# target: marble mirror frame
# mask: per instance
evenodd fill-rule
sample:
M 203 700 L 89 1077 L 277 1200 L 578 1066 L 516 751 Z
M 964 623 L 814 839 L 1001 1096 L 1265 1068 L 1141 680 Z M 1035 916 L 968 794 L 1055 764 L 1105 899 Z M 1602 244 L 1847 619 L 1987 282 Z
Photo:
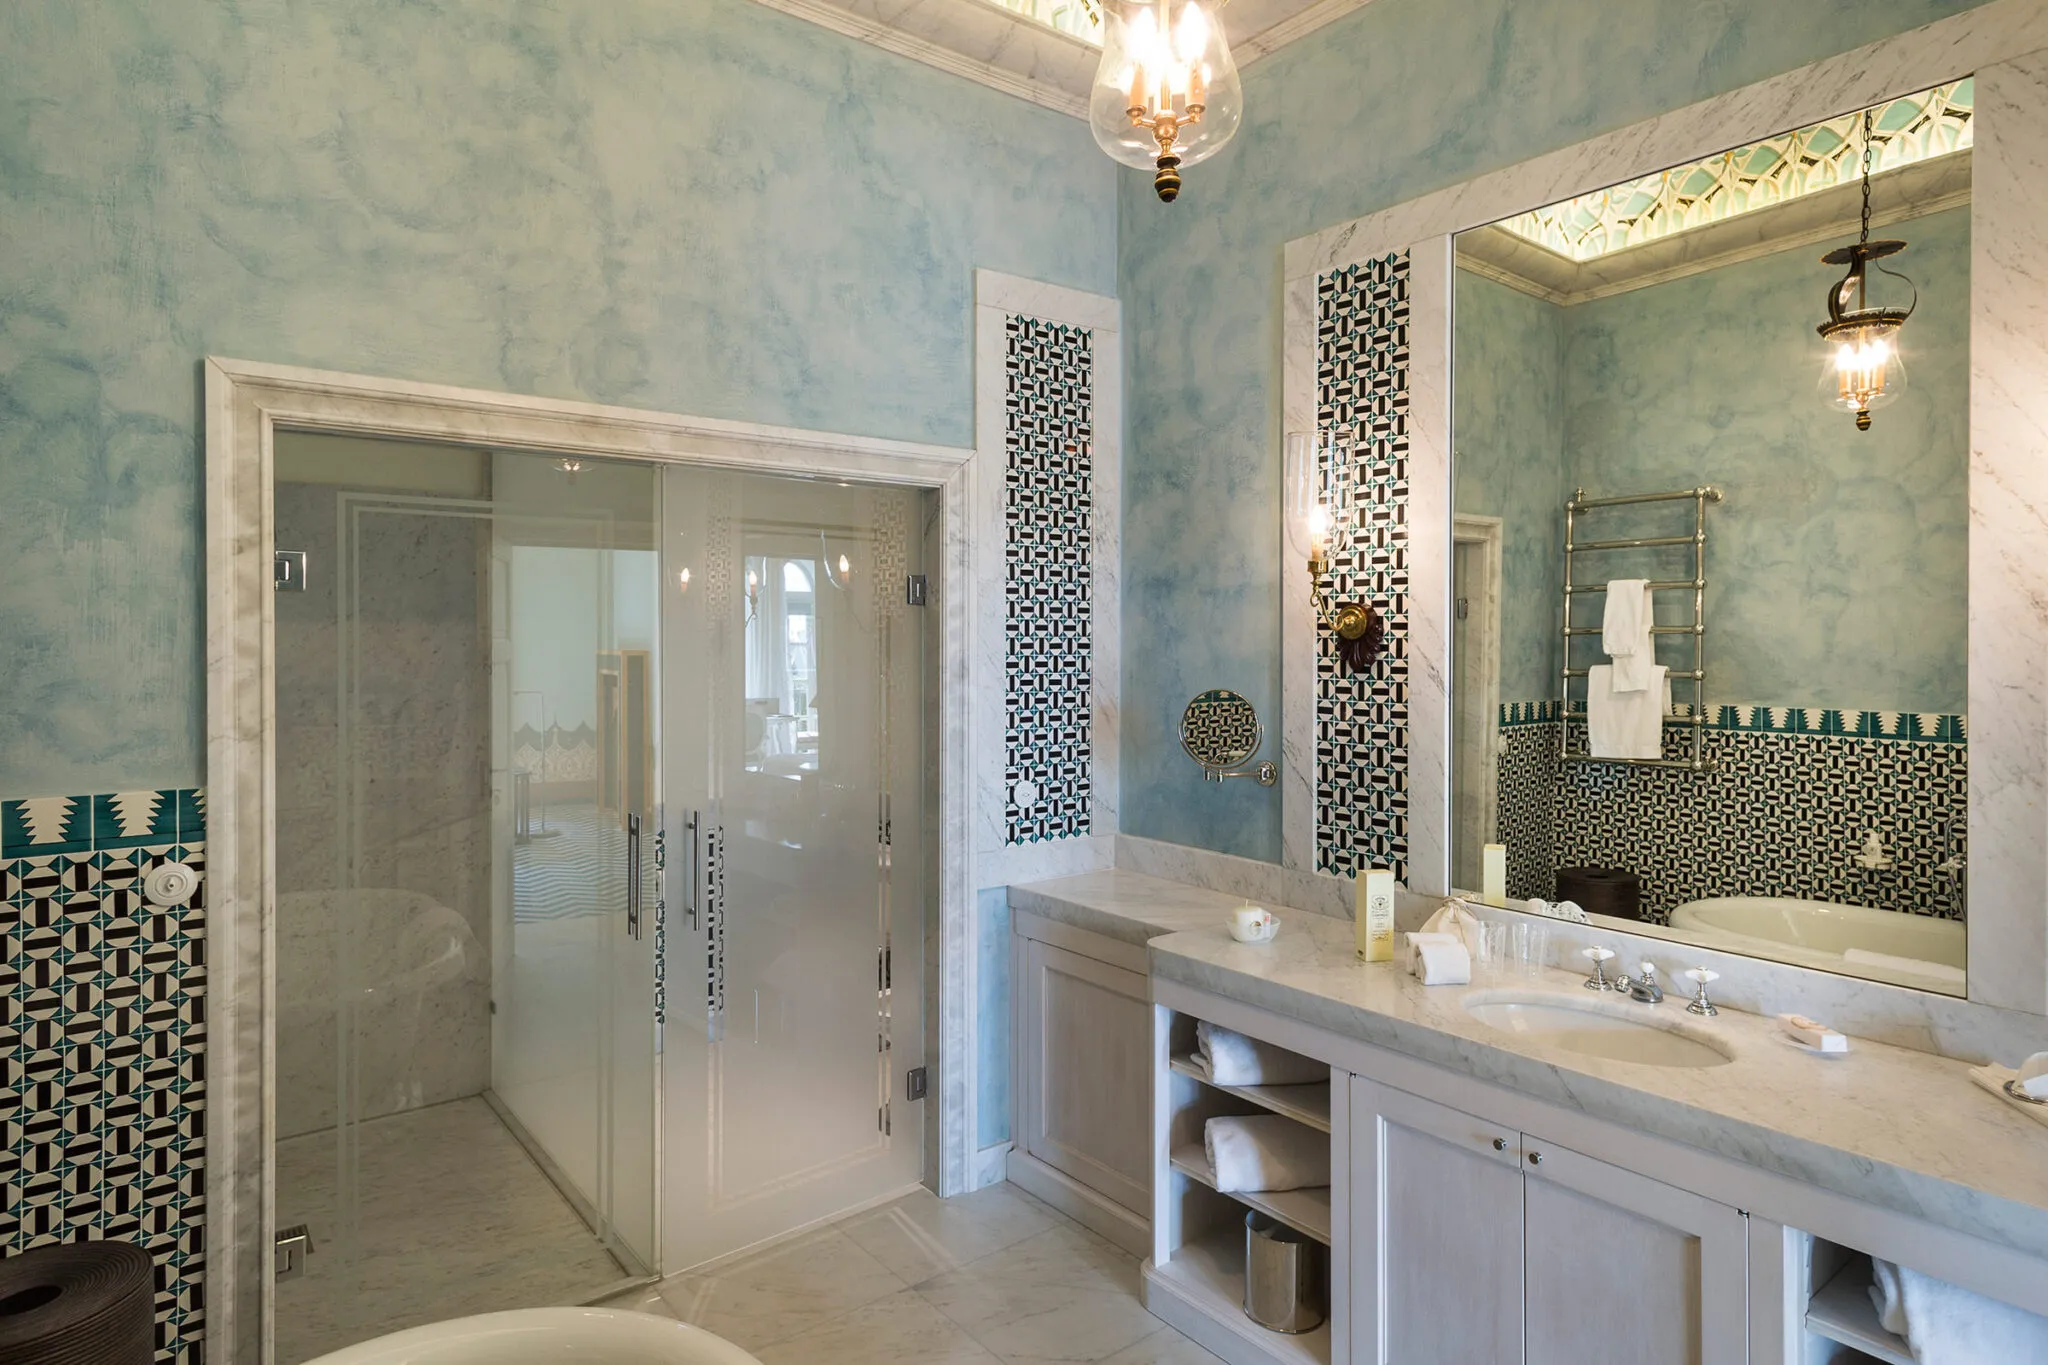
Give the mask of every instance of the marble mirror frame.
M 1972 199 L 1968 712 L 1970 722 L 1968 996 L 1970 1003 L 2048 1016 L 2048 269 L 2040 251 L 2048 226 L 2048 9 L 2033 0 L 1997 0 L 1983 6 L 1288 243 L 1285 253 L 1281 443 L 1285 432 L 1314 430 L 1318 406 L 1318 280 L 1330 272 L 1404 253 L 1407 261 L 1406 750 L 1394 827 L 1411 892 L 1440 896 L 1450 888 L 1451 314 L 1455 233 L 1972 73 L 1976 79 Z M 1296 591 L 1307 549 L 1303 526 L 1283 523 L 1283 865 L 1303 873 L 1317 871 L 1316 624 L 1305 594 Z

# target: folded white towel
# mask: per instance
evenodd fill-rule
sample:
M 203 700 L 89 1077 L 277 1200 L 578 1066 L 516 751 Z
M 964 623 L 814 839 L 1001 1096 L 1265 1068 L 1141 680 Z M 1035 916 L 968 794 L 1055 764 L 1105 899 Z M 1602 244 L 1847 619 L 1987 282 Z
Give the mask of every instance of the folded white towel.
M 1655 663 L 1654 645 L 1650 630 L 1654 620 L 1653 596 L 1647 580 L 1639 579 L 1610 580 L 1606 586 L 1602 634 L 1602 650 L 1613 660 L 1615 692 L 1628 693 L 1651 689 L 1654 682 L 1651 671 Z
M 1417 949 L 1422 942 L 1437 942 L 1462 946 L 1462 940 L 1458 935 L 1450 933 L 1411 932 L 1403 935 L 1402 968 L 1411 974 L 1415 972 L 1417 964 Z
M 1662 757 L 1662 719 L 1670 710 L 1670 685 L 1666 668 L 1653 665 L 1650 687 L 1640 691 L 1616 691 L 1612 665 L 1594 665 L 1588 669 L 1587 720 L 1589 754 L 1596 758 L 1655 759 Z
M 2016 1072 L 2018 1087 L 2034 1098 L 2048 1101 L 2048 1051 L 2034 1053 L 2022 1062 Z
M 1477 952 L 1480 934 L 1479 919 L 1460 902 L 1454 899 L 1446 901 L 1423 925 L 1421 932 L 1428 934 L 1455 934 L 1469 952 Z
M 1551 918 L 1577 923 L 1587 923 L 1585 911 L 1574 901 L 1547 902 L 1539 898 L 1531 898 L 1525 903 L 1527 909 L 1531 912 Z
M 2048 1126 L 2048 1105 L 2031 1104 L 2015 1099 L 2004 1090 L 2005 1082 L 2018 1078 L 2018 1072 L 1993 1063 L 1981 1067 L 1969 1068 L 1968 1074 L 1973 1082 L 1995 1095 L 2017 1110 Z
M 1329 1081 L 1328 1065 L 1200 1020 L 1197 1026 L 1197 1051 L 1194 1061 L 1213 1084 L 1238 1086 L 1303 1084 Z
M 1281 1191 L 1330 1185 L 1331 1179 L 1330 1137 L 1279 1115 L 1210 1118 L 1204 1128 L 1204 1144 L 1216 1190 L 1224 1193 Z
M 1960 987 L 1967 983 L 1963 969 L 1920 959 L 1886 954 L 1859 948 L 1851 947 L 1843 953 L 1845 963 L 1883 969 L 1892 972 L 1914 975 L 1945 984 Z
M 1424 986 L 1469 984 L 1471 978 L 1471 955 L 1463 944 L 1455 941 L 1442 941 L 1433 936 L 1415 946 L 1413 973 Z
M 1869 1292 L 1885 1329 L 1904 1337 L 1919 1365 L 2008 1365 L 2013 1362 L 2048 1360 L 2048 1319 L 1905 1267 L 1874 1259 L 1874 1281 Z

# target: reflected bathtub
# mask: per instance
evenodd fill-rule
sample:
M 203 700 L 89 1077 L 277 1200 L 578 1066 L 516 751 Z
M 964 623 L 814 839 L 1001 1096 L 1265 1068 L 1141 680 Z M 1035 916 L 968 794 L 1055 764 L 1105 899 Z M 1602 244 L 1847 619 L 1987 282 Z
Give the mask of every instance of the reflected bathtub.
M 1880 981 L 1957 994 L 1964 990 L 1965 928 L 1961 921 L 1789 897 L 1720 897 L 1687 902 L 1672 909 L 1670 926 L 1691 940 L 1707 946 Z
M 385 1336 L 316 1358 L 309 1365 L 757 1365 L 757 1358 L 722 1338 L 668 1318 L 630 1311 L 592 1308 L 534 1308 L 458 1318 Z

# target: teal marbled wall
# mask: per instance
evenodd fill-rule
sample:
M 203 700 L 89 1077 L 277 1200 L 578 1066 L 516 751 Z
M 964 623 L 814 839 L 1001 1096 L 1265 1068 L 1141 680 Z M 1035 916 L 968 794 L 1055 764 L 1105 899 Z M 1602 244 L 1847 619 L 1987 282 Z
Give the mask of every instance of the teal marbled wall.
M 1886 263 L 1917 283 L 1920 303 L 1900 339 L 1911 383 L 1864 431 L 1816 396 L 1822 347 L 1812 331 L 1837 268 L 1819 264 L 1819 248 L 1800 248 L 1564 310 L 1565 481 L 1592 491 L 1647 491 L 1711 483 L 1724 489 L 1726 502 L 1709 510 L 1708 633 L 1709 702 L 1966 713 L 1970 210 L 1957 208 L 1883 229 L 1910 242 L 1908 251 Z M 1615 509 L 1596 534 L 1670 534 L 1673 507 Z M 1629 561 L 1654 577 L 1691 576 L 1690 551 L 1659 551 Z M 1690 622 L 1692 605 L 1681 597 L 1660 603 L 1660 622 Z M 1665 663 L 1689 666 L 1691 650 L 1666 639 L 1659 654 Z
M 212 354 L 897 438 L 971 444 L 971 271 L 986 267 L 1107 294 L 1116 290 L 1114 170 L 1079 123 L 742 0 L 618 0 L 579 6 L 528 0 L 363 3 L 19 0 L 0 9 L 0 475 L 0 792 L 16 795 L 191 786 L 202 770 L 200 359 Z
M 1279 594 L 1300 588 L 1299 570 L 1279 568 L 1282 247 L 1288 240 L 1970 7 L 1940 0 L 1825 0 L 1791 6 L 1754 0 L 1647 0 L 1625 5 L 1583 0 L 1378 0 L 1245 71 L 1245 121 L 1232 146 L 1188 172 L 1179 202 L 1158 204 L 1143 173 L 1120 174 L 1119 282 L 1126 350 L 1122 828 L 1129 833 L 1276 861 L 1280 851 L 1278 797 L 1247 782 L 1207 788 L 1179 750 L 1173 725 L 1185 700 L 1211 685 L 1244 691 L 1276 729 L 1280 678 Z
M 1564 427 L 1564 309 L 1461 270 L 1454 277 L 1454 447 L 1455 511 L 1502 518 L 1502 612 L 1501 701 L 1532 700 L 1553 696 L 1557 686 L 1557 621 L 1561 588 L 1561 505 L 1567 491 L 1561 461 Z

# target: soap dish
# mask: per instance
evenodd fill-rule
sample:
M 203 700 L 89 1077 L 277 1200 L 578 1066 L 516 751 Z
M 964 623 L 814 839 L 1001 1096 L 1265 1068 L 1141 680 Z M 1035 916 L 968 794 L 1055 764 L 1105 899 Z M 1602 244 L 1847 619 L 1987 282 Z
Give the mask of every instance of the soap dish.
M 1820 1048 L 1808 1045 L 1787 1034 L 1779 1033 L 1779 1038 L 1786 1045 L 1807 1055 L 1833 1060 L 1845 1058 L 1850 1055 L 1849 1050 L 1824 1051 Z
M 2048 1106 L 2048 1100 L 2035 1098 L 2019 1088 L 2018 1078 L 2014 1077 L 2005 1081 L 2003 1087 L 2004 1093 L 2009 1097 L 2021 1103 L 2034 1106 Z

